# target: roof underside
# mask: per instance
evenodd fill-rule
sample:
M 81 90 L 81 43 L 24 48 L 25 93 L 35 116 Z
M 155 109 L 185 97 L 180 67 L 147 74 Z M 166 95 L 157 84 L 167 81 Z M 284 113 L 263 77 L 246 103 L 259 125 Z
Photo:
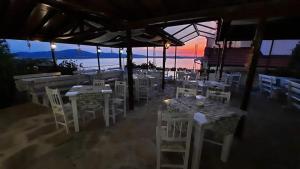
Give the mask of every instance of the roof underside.
M 269 18 L 269 19 L 265 21 L 263 39 L 266 40 L 273 40 L 292 39 L 296 39 L 294 40 L 300 39 L 300 17 L 292 17 L 286 18 L 282 17 L 278 17 L 276 18 Z M 255 34 L 257 22 L 257 20 L 245 20 L 239 21 L 235 20 L 237 21 L 227 22 L 223 23 L 219 40 L 224 40 L 225 36 L 227 41 L 246 41 L 253 40 Z
M 137 47 L 148 46 L 162 46 L 166 40 L 173 45 L 182 45 L 188 40 L 201 35 L 209 38 L 215 34 L 208 31 L 200 32 L 198 29 L 200 22 L 215 20 L 221 18 L 225 20 L 230 20 L 245 19 L 262 17 L 285 17 L 298 16 L 300 4 L 298 0 L 225 0 L 150 0 L 58 0 L 0 0 L 0 38 L 51 41 L 66 43 L 120 47 L 126 47 L 128 41 L 126 38 L 126 30 L 132 30 L 132 37 L 130 41 L 131 46 Z M 184 25 L 189 26 L 185 24 L 192 24 L 186 29 L 191 29 L 191 32 L 184 35 L 174 34 L 168 33 L 169 26 Z

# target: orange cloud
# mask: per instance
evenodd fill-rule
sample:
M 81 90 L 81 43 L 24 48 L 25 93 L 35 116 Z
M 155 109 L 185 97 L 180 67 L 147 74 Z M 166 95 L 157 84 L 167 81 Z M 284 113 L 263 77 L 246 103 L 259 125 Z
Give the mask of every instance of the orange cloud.
M 195 55 L 195 51 L 196 45 L 198 46 L 197 49 L 197 56 L 202 56 L 204 55 L 204 51 L 206 44 L 206 38 L 202 37 L 198 37 L 188 42 L 183 46 L 178 48 L 178 56 L 189 56 L 194 57 Z

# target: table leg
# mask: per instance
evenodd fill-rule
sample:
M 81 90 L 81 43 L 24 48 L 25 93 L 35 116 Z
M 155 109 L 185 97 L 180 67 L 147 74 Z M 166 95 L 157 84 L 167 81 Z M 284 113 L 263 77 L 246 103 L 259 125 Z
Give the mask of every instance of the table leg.
M 105 108 L 104 114 L 105 118 L 104 116 L 106 127 L 109 127 L 109 94 L 104 94 L 104 103 L 105 101 L 104 105 L 105 103 L 104 110 Z
M 192 169 L 199 169 L 201 159 L 202 149 L 204 138 L 204 129 L 203 125 L 196 124 L 195 127 L 195 131 L 193 147 L 193 151 L 192 164 Z
M 73 117 L 75 132 L 79 132 L 79 125 L 78 116 L 77 101 L 76 97 L 72 97 L 70 98 L 72 106 Z

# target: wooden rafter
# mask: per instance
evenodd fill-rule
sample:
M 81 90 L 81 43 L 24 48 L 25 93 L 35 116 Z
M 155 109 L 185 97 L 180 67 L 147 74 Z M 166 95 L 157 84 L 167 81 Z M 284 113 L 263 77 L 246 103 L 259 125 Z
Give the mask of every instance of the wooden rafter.
M 171 35 L 173 36 L 181 32 L 191 26 L 191 24 L 188 25 L 174 33 Z
M 196 24 L 202 27 L 203 27 L 210 29 L 215 30 L 217 29 L 212 27 L 199 23 Z
M 198 36 L 200 36 L 199 30 L 198 29 L 196 25 L 194 24 L 192 24 Z

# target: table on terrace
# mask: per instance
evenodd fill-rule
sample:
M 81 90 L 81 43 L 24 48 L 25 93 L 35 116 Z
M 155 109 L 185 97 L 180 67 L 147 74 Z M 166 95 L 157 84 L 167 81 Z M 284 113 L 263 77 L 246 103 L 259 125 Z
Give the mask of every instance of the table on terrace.
M 217 122 L 227 117 L 234 117 L 232 116 L 239 117 L 237 119 L 246 113 L 238 108 L 228 105 L 230 104 L 225 104 L 207 99 L 202 96 L 197 96 L 199 99 L 188 97 L 189 98 L 184 97 L 176 99 L 168 99 L 163 101 L 165 106 L 167 106 L 163 108 L 165 109 L 164 113 L 172 113 L 181 114 L 184 116 L 189 116 L 194 119 L 195 124 L 194 137 L 193 149 L 192 164 L 192 169 L 199 169 L 201 156 L 202 146 L 204 138 L 204 129 L 211 127 Z M 195 113 L 201 112 L 205 117 L 205 119 L 197 117 Z M 232 125 L 231 123 L 227 123 L 228 126 Z M 238 121 L 233 121 L 231 122 L 235 123 Z M 222 130 L 222 128 L 219 129 Z
M 106 127 L 110 126 L 109 125 L 109 100 L 111 93 L 112 95 L 112 90 L 110 86 L 111 85 L 106 85 L 103 87 L 99 86 L 83 85 L 77 85 L 79 86 L 74 86 L 64 95 L 67 96 L 71 100 L 73 115 L 75 132 L 79 132 L 78 110 L 77 103 L 78 96 L 81 94 L 85 94 L 96 93 L 103 94 L 104 98 L 104 116 Z

